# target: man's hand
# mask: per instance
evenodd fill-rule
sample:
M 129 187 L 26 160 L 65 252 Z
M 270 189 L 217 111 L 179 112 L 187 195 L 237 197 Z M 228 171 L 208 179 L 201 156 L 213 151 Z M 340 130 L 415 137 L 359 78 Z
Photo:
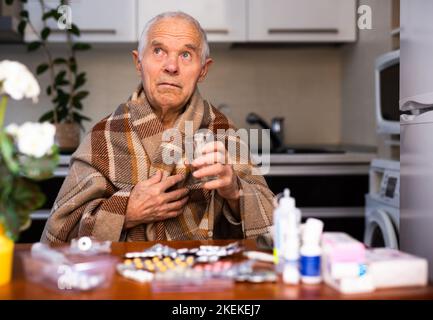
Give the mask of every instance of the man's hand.
M 149 223 L 159 221 L 178 216 L 182 212 L 184 207 L 188 200 L 188 189 L 184 188 L 175 190 L 170 192 L 165 191 L 184 179 L 184 175 L 180 174 L 168 177 L 161 181 L 163 175 L 161 171 L 157 171 L 155 175 L 148 179 L 140 182 L 136 184 L 130 195 L 127 207 L 125 222 L 125 228 L 130 228 L 143 223 Z
M 239 201 L 240 191 L 236 175 L 231 164 L 229 164 L 225 147 L 221 141 L 217 141 L 208 143 L 201 149 L 202 155 L 193 161 L 192 165 L 195 169 L 193 176 L 197 178 L 216 176 L 217 179 L 203 183 L 203 188 L 210 190 L 215 189 L 220 196 L 230 201 Z

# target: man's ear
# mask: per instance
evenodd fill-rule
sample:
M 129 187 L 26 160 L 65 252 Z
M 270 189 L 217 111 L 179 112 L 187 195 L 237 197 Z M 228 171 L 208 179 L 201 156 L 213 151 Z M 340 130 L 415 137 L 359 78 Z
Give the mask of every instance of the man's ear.
M 134 64 L 138 75 L 141 76 L 141 70 L 142 68 L 141 63 L 139 59 L 139 54 L 137 50 L 133 50 L 132 53 Z
M 210 66 L 213 62 L 214 61 L 210 58 L 207 58 L 204 65 L 202 67 L 198 81 L 198 82 L 202 82 L 205 78 L 208 72 Z

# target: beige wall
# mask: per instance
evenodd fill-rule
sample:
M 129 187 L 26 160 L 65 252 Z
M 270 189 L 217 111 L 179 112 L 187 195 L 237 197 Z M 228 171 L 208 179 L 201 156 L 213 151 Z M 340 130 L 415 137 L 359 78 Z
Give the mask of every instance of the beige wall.
M 375 108 L 374 101 L 375 97 L 374 86 L 374 65 L 376 57 L 391 50 L 391 0 L 361 0 L 358 5 L 367 4 L 372 8 L 372 30 L 358 30 L 358 41 L 355 43 L 342 46 L 342 143 L 364 145 L 376 145 L 383 146 L 382 139 L 378 138 L 376 131 L 375 112 Z
M 250 112 L 255 112 L 263 117 L 269 124 L 272 117 L 281 116 L 285 117 L 285 139 L 287 143 L 340 143 L 341 90 L 340 63 L 339 50 L 334 47 L 293 47 L 282 49 L 255 49 L 213 50 L 215 63 L 206 82 L 201 85 L 203 94 L 208 97 L 216 104 L 225 103 L 230 106 L 230 116 L 238 126 L 249 127 L 244 118 Z
M 286 125 L 285 131 L 287 143 L 340 143 L 341 105 L 341 76 L 340 51 L 338 47 L 330 46 L 314 46 L 274 48 L 230 48 L 226 45 L 213 45 L 211 51 L 214 61 L 208 77 L 200 86 L 202 94 L 216 106 L 223 103 L 230 107 L 229 115 L 239 127 L 248 127 L 244 119 L 249 112 L 253 111 L 261 115 L 268 121 L 275 116 L 284 116 Z M 94 49 L 79 56 L 79 67 L 88 72 L 88 82 L 87 89 L 92 93 L 85 100 L 85 113 L 93 119 L 92 123 L 86 124 L 86 130 L 96 121 L 109 113 L 127 98 L 136 85 L 138 80 L 133 67 L 130 52 L 132 45 L 98 45 Z M 50 107 L 50 102 L 43 92 L 37 105 L 31 105 L 30 101 L 11 102 L 7 114 L 7 122 L 22 122 L 28 120 L 35 120 Z M 43 57 L 38 53 L 28 54 L 22 46 L 0 45 L 0 59 L 11 59 L 21 61 L 34 70 Z M 41 85 L 45 87 L 47 78 L 44 74 L 40 79 Z M 55 52 L 61 52 L 60 48 Z

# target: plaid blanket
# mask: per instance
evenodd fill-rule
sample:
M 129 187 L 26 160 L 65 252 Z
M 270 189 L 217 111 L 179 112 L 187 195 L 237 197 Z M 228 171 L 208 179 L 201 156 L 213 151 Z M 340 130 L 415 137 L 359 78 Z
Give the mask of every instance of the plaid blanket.
M 146 98 L 141 84 L 126 102 L 122 104 L 111 114 L 96 124 L 86 136 L 77 150 L 71 157 L 70 170 L 60 190 L 40 241 L 48 243 L 65 243 L 76 237 L 90 236 L 100 240 L 123 241 L 145 241 L 156 240 L 157 223 L 142 224 L 125 230 L 124 225 L 125 214 L 130 193 L 137 182 L 147 179 L 160 169 L 165 177 L 179 173 L 189 174 L 182 161 L 171 164 L 164 163 L 163 154 L 167 149 L 177 151 L 184 160 L 184 145 L 177 145 L 172 141 L 163 140 L 163 127 Z M 234 238 L 254 238 L 259 235 L 269 232 L 269 227 L 272 223 L 272 203 L 273 195 L 262 176 L 252 173 L 254 167 L 249 159 L 233 164 L 241 190 L 240 207 L 241 222 L 236 220 L 227 202 L 214 190 L 207 190 L 191 187 L 189 198 L 182 215 L 158 223 L 163 226 L 165 240 L 196 240 Z M 186 122 L 192 123 L 193 131 L 206 128 L 216 134 L 218 129 L 236 129 L 225 116 L 201 97 L 197 88 L 174 126 L 184 137 Z M 186 179 L 177 187 L 188 186 L 192 177 L 188 174 Z M 237 145 L 243 142 L 237 137 L 232 137 L 228 135 L 226 141 L 236 139 Z

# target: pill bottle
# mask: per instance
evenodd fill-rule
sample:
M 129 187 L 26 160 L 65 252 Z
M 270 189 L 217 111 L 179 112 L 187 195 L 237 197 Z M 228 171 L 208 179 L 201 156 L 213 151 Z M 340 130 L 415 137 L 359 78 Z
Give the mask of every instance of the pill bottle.
M 318 284 L 322 281 L 321 272 L 321 257 L 322 249 L 321 251 L 320 241 L 323 229 L 323 222 L 320 220 L 312 218 L 308 218 L 306 222 L 303 230 L 302 237 L 302 245 L 300 251 L 300 267 L 301 279 L 303 283 L 310 284 Z

